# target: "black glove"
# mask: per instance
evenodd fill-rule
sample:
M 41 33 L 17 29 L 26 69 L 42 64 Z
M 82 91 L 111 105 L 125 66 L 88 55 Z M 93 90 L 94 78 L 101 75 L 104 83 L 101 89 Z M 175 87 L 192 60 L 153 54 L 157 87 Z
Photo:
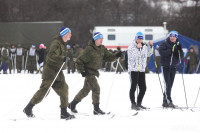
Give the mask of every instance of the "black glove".
M 63 62 L 66 62 L 66 57 L 67 59 L 66 55 L 63 59 Z
M 180 45 L 176 45 L 177 50 L 180 50 L 178 51 L 182 50 L 182 46 L 179 44 Z
M 173 55 L 179 58 L 179 53 L 178 49 L 174 49 Z
M 182 47 L 179 43 L 177 46 L 177 43 L 174 47 L 174 52 L 178 50 L 181 51 L 182 49 Z
M 81 72 L 82 77 L 86 77 L 87 73 L 88 72 L 83 71 L 85 72 Z
M 122 56 L 122 52 L 121 51 L 117 53 L 116 56 L 117 57 L 121 57 Z
M 178 57 L 179 59 L 179 54 L 182 49 L 182 47 L 179 43 L 178 45 L 176 44 L 174 48 L 174 53 L 173 51 L 174 56 Z

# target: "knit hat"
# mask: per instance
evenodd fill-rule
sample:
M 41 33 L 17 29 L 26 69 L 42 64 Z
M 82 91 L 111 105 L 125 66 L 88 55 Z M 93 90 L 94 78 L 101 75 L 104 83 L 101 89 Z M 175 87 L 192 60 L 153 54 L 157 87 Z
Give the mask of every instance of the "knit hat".
M 172 31 L 169 33 L 169 37 L 175 36 L 174 37 L 178 38 L 178 32 L 176 31 Z
M 35 48 L 35 44 L 32 44 L 32 48 Z
M 44 44 L 40 44 L 39 48 L 40 46 L 40 48 L 44 48 Z
M 67 48 L 71 48 L 71 46 L 70 45 L 66 45 Z
M 94 33 L 93 39 L 96 41 L 97 40 L 104 37 L 103 36 L 100 32 L 95 32 L 97 33 Z
M 142 32 L 138 32 L 137 34 L 136 32 L 135 40 L 139 39 L 143 40 L 144 38 L 144 34 Z
M 60 30 L 60 36 L 62 37 L 68 33 L 72 31 L 70 29 L 66 27 L 62 27 Z

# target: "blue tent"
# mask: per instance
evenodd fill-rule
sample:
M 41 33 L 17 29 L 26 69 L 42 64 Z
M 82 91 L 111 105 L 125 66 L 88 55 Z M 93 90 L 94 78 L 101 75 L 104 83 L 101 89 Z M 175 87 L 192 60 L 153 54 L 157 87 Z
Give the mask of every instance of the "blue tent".
M 187 48 L 189 50 L 191 45 L 196 45 L 198 46 L 198 50 L 200 53 L 200 42 L 192 39 L 188 37 L 184 36 L 180 34 L 178 36 L 179 41 L 183 48 Z M 155 65 L 153 56 L 151 56 L 151 58 L 148 64 L 148 67 L 150 71 L 155 72 Z M 165 38 L 159 40 L 155 42 L 154 43 L 154 51 L 156 47 L 156 45 L 160 45 L 162 43 L 167 39 Z M 183 69 L 179 69 L 178 67 L 178 71 L 181 72 L 183 71 Z M 182 66 L 184 66 L 184 63 L 182 59 Z M 198 54 L 200 60 L 200 55 L 198 52 Z M 198 73 L 200 69 L 200 68 L 199 68 Z

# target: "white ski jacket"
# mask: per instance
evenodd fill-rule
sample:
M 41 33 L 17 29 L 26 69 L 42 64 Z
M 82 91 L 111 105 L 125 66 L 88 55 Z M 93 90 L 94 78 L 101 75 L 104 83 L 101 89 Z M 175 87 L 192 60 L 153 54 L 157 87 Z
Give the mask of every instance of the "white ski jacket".
M 143 46 L 139 49 L 137 48 L 137 44 L 134 39 L 133 44 L 129 45 L 127 55 L 128 53 L 128 72 L 130 73 L 132 71 L 141 72 L 145 72 L 147 57 L 150 57 L 152 54 L 152 50 L 150 45 L 148 44 L 144 44 L 143 42 Z

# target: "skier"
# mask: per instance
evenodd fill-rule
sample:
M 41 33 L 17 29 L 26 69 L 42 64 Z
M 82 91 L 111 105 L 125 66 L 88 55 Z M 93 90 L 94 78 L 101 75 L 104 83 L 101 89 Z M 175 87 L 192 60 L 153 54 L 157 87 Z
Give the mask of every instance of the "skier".
M 119 59 L 119 63 L 121 64 L 118 65 L 116 73 L 120 72 L 119 73 L 120 75 L 123 70 L 123 59 L 124 61 L 123 57 L 123 53 L 122 55 Z M 118 46 L 117 49 L 118 52 L 122 52 L 120 46 Z M 118 60 L 117 62 L 116 60 L 115 65 L 117 65 Z
M 152 51 L 151 49 L 153 44 L 152 40 L 151 42 L 150 40 L 148 44 L 143 43 L 143 40 L 144 36 L 142 32 L 137 32 L 139 33 L 136 33 L 135 39 L 131 45 L 129 45 L 127 53 L 126 61 L 129 61 L 126 63 L 128 66 L 128 72 L 130 75 L 131 86 L 129 94 L 131 103 L 131 109 L 135 110 L 146 109 L 146 107 L 142 106 L 142 101 L 146 91 L 145 71 L 145 70 L 147 63 L 147 57 L 149 57 L 152 55 Z M 139 88 L 139 94 L 137 97 L 137 104 L 135 101 L 135 92 L 138 84 Z
M 23 58 L 24 54 L 24 50 L 21 45 L 22 44 L 18 44 L 18 46 L 16 50 L 16 65 L 17 73 L 21 73 L 21 71 L 23 68 L 24 62 L 23 64 L 23 60 L 24 56 Z
M 67 55 L 66 55 L 68 60 L 67 63 L 68 74 L 70 74 L 71 69 L 73 74 L 75 70 L 74 69 L 73 64 L 74 66 L 73 59 L 73 50 L 72 50 L 70 45 L 65 46 L 67 47 Z
M 43 69 L 44 62 L 45 58 L 45 55 L 46 49 L 44 44 L 40 44 L 39 49 L 40 50 L 36 50 L 36 54 L 37 53 L 39 58 L 37 62 L 37 72 L 35 73 L 40 73 L 38 72 L 42 73 Z
M 70 29 L 66 27 L 62 27 L 60 31 L 60 35 L 55 38 L 54 39 L 50 46 L 48 53 L 46 57 L 46 63 L 45 63 L 42 75 L 42 79 L 43 79 L 39 90 L 36 92 L 28 104 L 24 109 L 23 112 L 29 117 L 34 117 L 34 113 L 33 115 L 32 110 L 33 106 L 41 102 L 46 94 L 56 75 L 61 68 L 63 62 L 66 62 L 66 47 L 65 49 L 66 44 L 65 44 L 71 37 L 71 31 Z M 67 112 L 68 102 L 68 85 L 66 84 L 64 75 L 62 71 L 61 71 L 52 86 L 52 87 L 56 93 L 60 96 L 60 102 L 61 102 L 60 106 L 61 110 L 61 114 L 60 118 L 62 119 L 66 119 L 66 120 L 75 118 L 75 116 L 70 114 Z
M 96 32 L 94 35 L 92 40 L 90 40 L 87 47 L 84 51 L 81 56 L 78 57 L 76 63 L 76 67 L 78 72 L 81 73 L 82 77 L 85 77 L 85 80 L 83 88 L 80 90 L 78 94 L 74 97 L 73 101 L 69 104 L 69 108 L 70 108 L 72 112 L 77 113 L 76 106 L 83 98 L 87 96 L 90 91 L 92 91 L 92 99 L 94 107 L 93 114 L 96 115 L 102 115 L 106 113 L 99 108 L 100 100 L 100 87 L 97 81 L 96 77 L 99 77 L 99 74 L 98 69 L 100 69 L 102 65 L 103 60 L 107 61 L 111 61 L 109 62 L 116 60 L 119 56 L 120 58 L 122 53 L 111 54 L 102 44 L 103 42 L 103 36 L 100 32 Z
M 32 73 L 33 75 L 34 71 L 35 69 L 36 71 L 36 50 L 35 46 L 36 48 L 35 44 L 32 44 L 32 45 L 29 50 L 28 53 L 28 57 L 27 61 L 28 59 L 27 64 L 27 68 L 28 72 Z
M 15 72 L 15 68 L 16 64 L 15 65 L 16 61 L 16 48 L 14 44 L 13 43 L 10 49 L 10 53 L 11 63 L 10 62 L 11 65 L 9 67 L 10 75 L 11 73 L 12 68 L 14 73 Z
M 175 76 L 176 71 L 176 67 L 179 61 L 179 58 L 183 58 L 183 52 L 182 47 L 178 40 L 178 32 L 176 31 L 171 31 L 168 36 L 168 37 L 165 42 L 162 43 L 159 48 L 159 52 L 161 57 L 161 68 L 164 79 L 164 87 L 163 102 L 162 106 L 165 107 L 175 108 L 176 107 L 173 103 L 171 96 L 171 91 L 173 84 Z
M 3 68 L 3 74 L 7 74 L 8 64 L 10 59 L 9 56 L 9 49 L 8 51 L 6 44 L 1 50 L 1 58 L 0 59 L 2 63 L 0 67 L 0 73 Z

